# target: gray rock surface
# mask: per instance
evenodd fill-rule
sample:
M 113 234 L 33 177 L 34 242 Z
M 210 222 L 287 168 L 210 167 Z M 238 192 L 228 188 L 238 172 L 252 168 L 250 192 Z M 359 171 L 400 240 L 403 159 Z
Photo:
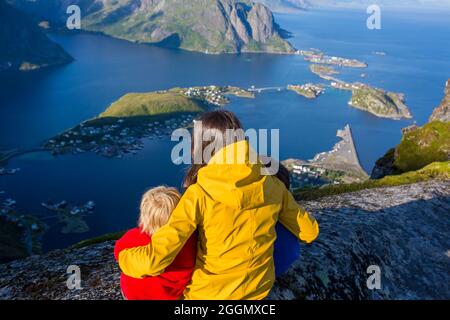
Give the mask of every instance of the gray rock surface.
M 303 246 L 302 257 L 291 267 L 289 271 L 279 278 L 271 294 L 271 298 L 282 299 L 450 299 L 450 182 L 431 181 L 404 186 L 369 190 L 326 198 L 316 201 L 301 203 L 304 207 L 314 213 L 319 222 L 321 233 L 317 241 L 311 246 Z M 368 277 L 367 268 L 372 265 L 379 265 L 381 273 L 381 290 L 369 290 L 366 284 Z
M 450 242 L 448 236 L 450 228 L 450 181 L 431 181 L 403 186 L 369 190 L 330 197 L 302 203 L 319 221 L 321 233 L 314 245 L 302 245 L 302 256 L 285 274 L 278 278 L 269 298 L 276 299 L 450 299 Z M 121 299 L 119 284 L 119 271 L 112 254 L 114 243 L 110 241 L 79 249 L 57 250 L 42 256 L 36 256 L 0 265 L 0 299 Z M 366 285 L 367 269 L 371 265 L 379 265 L 381 272 L 381 290 L 369 290 Z M 78 265 L 81 270 L 81 290 L 68 290 L 66 283 L 70 275 L 66 273 L 68 265 Z

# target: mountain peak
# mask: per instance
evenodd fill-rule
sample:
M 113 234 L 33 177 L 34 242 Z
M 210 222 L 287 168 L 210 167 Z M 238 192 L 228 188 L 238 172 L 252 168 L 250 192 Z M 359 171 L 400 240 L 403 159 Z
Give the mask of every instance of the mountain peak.
M 294 47 L 283 38 L 283 32 L 275 22 L 272 12 L 264 5 L 250 1 L 224 0 L 132 0 L 126 1 L 96 0 L 73 0 L 71 4 L 80 5 L 82 17 L 82 28 L 87 31 L 100 32 L 110 36 L 135 42 L 155 44 L 167 47 L 173 47 L 187 50 L 211 53 L 266 52 L 279 53 L 294 52 Z M 18 7 L 40 19 L 49 20 L 53 25 L 63 26 L 67 16 L 65 12 L 66 8 L 64 1 L 48 0 L 37 0 L 32 3 L 25 0 L 10 0 Z

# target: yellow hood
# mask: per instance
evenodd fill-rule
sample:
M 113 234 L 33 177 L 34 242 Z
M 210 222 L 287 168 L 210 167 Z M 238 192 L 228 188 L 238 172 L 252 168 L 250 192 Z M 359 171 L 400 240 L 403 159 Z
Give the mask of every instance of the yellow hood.
M 261 169 L 262 165 L 259 161 L 256 153 L 249 145 L 248 141 L 242 141 L 229 145 L 217 152 L 208 163 L 208 165 L 199 170 L 197 181 L 198 185 L 214 200 L 233 208 L 240 209 L 245 209 L 256 208 L 265 202 L 264 195 L 264 184 L 266 177 L 261 175 Z

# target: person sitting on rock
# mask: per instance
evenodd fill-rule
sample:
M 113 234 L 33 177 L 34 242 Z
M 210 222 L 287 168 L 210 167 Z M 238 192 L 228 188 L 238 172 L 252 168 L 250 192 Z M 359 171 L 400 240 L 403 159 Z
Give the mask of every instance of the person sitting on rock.
M 133 277 L 155 276 L 161 274 L 176 258 L 178 253 L 194 233 L 198 232 L 199 241 L 195 269 L 191 280 L 183 294 L 184 299 L 262 299 L 268 295 L 275 281 L 275 269 L 273 255 L 276 236 L 275 224 L 279 221 L 300 240 L 310 243 L 316 239 L 319 233 L 319 226 L 315 219 L 299 206 L 283 182 L 275 176 L 275 172 L 268 174 L 261 159 L 250 146 L 249 142 L 240 134 L 233 134 L 243 131 L 241 123 L 233 113 L 225 110 L 217 110 L 202 114 L 194 124 L 193 136 L 191 148 L 194 162 L 187 174 L 184 184 L 186 190 L 166 225 L 153 234 L 153 240 L 150 244 L 140 247 L 123 250 L 119 257 L 120 268 L 126 274 Z
M 197 240 L 194 233 L 186 242 L 182 248 L 170 264 L 168 264 L 163 273 L 156 276 L 145 276 L 134 278 L 121 273 L 120 282 L 122 293 L 125 299 L 130 300 L 172 300 L 179 299 L 182 295 L 188 283 L 190 282 L 195 263 Z M 149 190 L 143 195 L 140 207 L 139 227 L 132 229 L 125 233 L 123 237 L 116 242 L 114 252 L 116 260 L 118 260 L 122 251 L 126 249 L 147 245 L 152 242 L 152 235 L 161 227 L 166 224 L 173 210 L 179 201 L 180 195 L 178 191 L 174 188 L 161 186 Z M 159 240 L 161 245 L 167 245 L 164 240 Z

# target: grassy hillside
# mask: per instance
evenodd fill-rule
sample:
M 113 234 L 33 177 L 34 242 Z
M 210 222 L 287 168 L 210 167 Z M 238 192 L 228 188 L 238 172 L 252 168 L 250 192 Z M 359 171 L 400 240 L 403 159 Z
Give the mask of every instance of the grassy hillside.
M 161 92 L 139 93 L 130 93 L 125 95 L 115 102 L 102 113 L 100 114 L 100 118 L 109 117 L 134 117 L 143 116 L 164 115 L 176 113 L 195 113 L 205 111 L 207 107 L 203 101 L 189 98 L 180 93 L 176 90 L 171 90 L 169 91 Z
M 448 161 L 450 154 L 450 122 L 433 121 L 433 122 L 428 123 L 422 127 L 405 134 L 395 151 L 394 167 L 401 172 L 406 172 L 419 169 L 432 162 L 439 161 Z
M 432 179 L 450 179 L 450 161 L 445 162 L 435 162 L 419 170 L 405 173 L 399 175 L 387 176 L 378 180 L 367 180 L 361 183 L 357 183 L 336 185 L 331 185 L 316 189 L 302 190 L 298 190 L 294 192 L 296 199 L 301 200 L 314 200 L 322 197 L 368 189 L 383 187 L 388 187 L 408 184 L 415 183 Z

